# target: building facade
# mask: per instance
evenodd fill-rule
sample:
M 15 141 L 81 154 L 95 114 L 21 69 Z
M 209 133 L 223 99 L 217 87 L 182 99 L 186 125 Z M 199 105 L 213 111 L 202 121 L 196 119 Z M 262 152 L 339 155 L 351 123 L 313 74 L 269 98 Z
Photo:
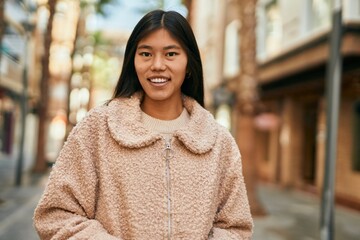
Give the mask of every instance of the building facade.
M 207 105 L 217 119 L 227 127 L 238 139 L 244 130 L 239 123 L 240 114 L 238 107 L 243 97 L 252 94 L 254 117 L 252 125 L 255 131 L 255 146 L 251 162 L 256 168 L 257 177 L 264 181 L 284 187 L 300 189 L 312 192 L 320 196 L 322 192 L 324 173 L 326 134 L 326 75 L 329 58 L 329 38 L 332 28 L 332 0 L 258 0 L 256 4 L 257 25 L 256 30 L 256 54 L 257 68 L 254 80 L 246 83 L 241 71 L 244 66 L 240 47 L 245 45 L 241 29 L 244 25 L 240 16 L 242 1 L 229 0 L 212 2 L 197 0 L 192 0 L 191 5 L 191 21 L 202 53 L 208 98 Z M 337 158 L 335 188 L 336 200 L 340 203 L 360 210 L 360 192 L 357 186 L 360 184 L 360 124 L 359 120 L 360 90 L 360 0 L 343 0 L 342 38 L 341 53 L 342 58 L 341 97 L 337 146 Z
M 291 187 L 308 190 L 321 196 L 324 176 L 326 132 L 326 93 L 328 84 L 326 80 L 327 65 L 329 60 L 329 36 L 331 31 L 332 1 L 324 0 L 289 1 L 277 0 L 259 0 L 258 5 L 258 78 L 260 94 L 259 114 L 256 120 L 258 149 L 257 158 L 259 176 L 264 180 L 286 187 Z M 359 115 L 360 87 L 360 0 L 343 0 L 343 9 L 341 51 L 342 61 L 341 92 L 337 146 L 337 155 L 335 189 L 336 198 L 339 202 L 355 208 L 360 209 L 360 191 L 357 186 L 360 182 L 360 157 L 359 150 L 360 128 Z
M 16 171 L 8 173 L 9 166 L 18 166 L 20 160 L 21 164 L 20 171 L 30 169 L 34 160 L 36 139 L 37 120 L 35 110 L 35 105 L 39 95 L 37 86 L 38 82 L 36 67 L 36 55 L 34 50 L 36 45 L 35 20 L 34 22 L 35 10 L 32 4 L 25 4 L 20 1 L 8 0 L 4 2 L 4 22 L 5 29 L 1 44 L 0 75 L 0 158 L 1 174 L 8 175 L 14 175 Z M 22 147 L 21 139 L 29 143 Z M 24 123 L 21 121 L 25 117 Z M 22 128 L 26 124 L 26 129 Z M 26 111 L 23 110 L 26 106 Z

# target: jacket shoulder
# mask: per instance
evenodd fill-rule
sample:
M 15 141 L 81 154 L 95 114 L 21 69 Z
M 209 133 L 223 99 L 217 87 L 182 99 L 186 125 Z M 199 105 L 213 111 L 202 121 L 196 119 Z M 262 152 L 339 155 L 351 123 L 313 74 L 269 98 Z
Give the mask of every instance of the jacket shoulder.
M 108 113 L 108 106 L 104 105 L 100 105 L 102 106 L 97 106 L 91 109 L 82 120 L 79 121 L 74 127 L 71 132 L 73 134 L 82 134 L 90 132 L 94 132 L 94 130 L 100 130 L 101 126 L 105 126 Z

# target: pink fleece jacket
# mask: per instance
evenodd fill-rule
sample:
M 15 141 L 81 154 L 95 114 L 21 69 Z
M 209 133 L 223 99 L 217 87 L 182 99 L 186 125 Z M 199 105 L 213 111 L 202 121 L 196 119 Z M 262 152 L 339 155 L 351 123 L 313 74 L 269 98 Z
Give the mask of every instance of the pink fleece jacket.
M 176 239 L 194 240 L 211 239 L 215 240 L 242 239 L 251 239 L 253 227 L 246 190 L 242 173 L 242 168 L 239 150 L 232 136 L 227 130 L 216 123 L 211 114 L 189 97 L 184 97 L 184 105 L 190 115 L 189 125 L 175 132 L 170 145 L 167 145 L 161 135 L 147 130 L 141 122 L 141 113 L 140 104 L 142 94 L 138 93 L 129 98 L 115 99 L 106 106 L 101 106 L 94 109 L 73 129 L 52 170 L 47 186 L 34 214 L 34 224 L 41 239 L 145 240 Z

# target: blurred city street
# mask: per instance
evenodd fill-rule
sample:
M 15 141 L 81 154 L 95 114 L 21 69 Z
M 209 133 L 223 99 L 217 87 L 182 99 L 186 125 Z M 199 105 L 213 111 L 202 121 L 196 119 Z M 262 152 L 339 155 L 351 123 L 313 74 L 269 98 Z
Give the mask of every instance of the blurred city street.
M 0 240 L 31 240 L 39 239 L 33 227 L 32 219 L 34 210 L 41 196 L 49 174 L 49 166 L 54 163 L 69 133 L 86 115 L 90 110 L 109 101 L 114 95 L 126 54 L 127 41 L 135 25 L 146 12 L 156 9 L 176 11 L 185 16 L 193 31 L 201 57 L 204 86 L 204 105 L 218 123 L 228 129 L 235 139 L 241 152 L 244 177 L 248 187 L 248 195 L 252 212 L 266 212 L 265 216 L 255 216 L 254 240 L 320 240 L 320 221 L 328 223 L 328 229 L 334 228 L 334 240 L 360 240 L 360 22 L 360 0 L 226 0 L 134 0 L 130 1 L 114 0 L 0 0 Z M 320 194 L 324 191 L 328 193 L 323 202 Z
M 319 234 L 319 199 L 313 195 L 295 190 L 288 190 L 282 189 L 274 185 L 264 184 L 259 184 L 257 192 L 261 202 L 269 215 L 262 217 L 255 217 L 255 228 L 253 240 L 315 240 L 320 239 Z M 34 240 L 39 239 L 33 227 L 32 219 L 33 213 L 47 180 L 48 174 L 34 175 L 25 175 L 25 184 L 21 187 L 3 186 L 0 190 L 0 240 Z M 343 208 L 337 206 L 335 219 L 336 223 L 335 236 L 335 240 L 356 240 L 360 239 L 360 212 Z M 0 177 L 1 182 L 8 182 L 13 179 L 5 179 L 3 173 Z M 14 169 L 8 168 L 8 172 L 14 172 Z M 12 176 L 9 173 L 7 177 Z

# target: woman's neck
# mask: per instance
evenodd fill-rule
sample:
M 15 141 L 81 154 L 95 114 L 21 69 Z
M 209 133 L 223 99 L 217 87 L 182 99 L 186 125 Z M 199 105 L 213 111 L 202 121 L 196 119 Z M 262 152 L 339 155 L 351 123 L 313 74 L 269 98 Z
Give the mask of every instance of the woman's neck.
M 178 101 L 158 101 L 150 99 L 145 96 L 143 101 L 141 104 L 141 110 L 150 116 L 161 120 L 171 120 L 175 119 L 180 116 L 183 110 L 183 106 L 181 97 Z

